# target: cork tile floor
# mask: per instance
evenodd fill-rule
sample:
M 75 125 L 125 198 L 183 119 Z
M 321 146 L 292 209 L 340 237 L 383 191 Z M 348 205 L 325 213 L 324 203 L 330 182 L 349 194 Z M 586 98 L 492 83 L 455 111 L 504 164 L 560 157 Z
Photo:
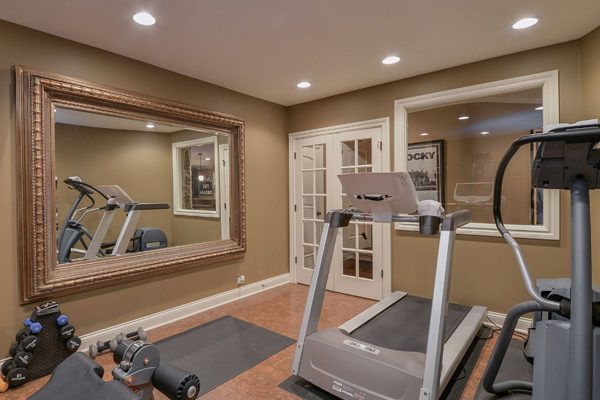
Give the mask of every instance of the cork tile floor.
M 293 284 L 288 284 L 215 308 L 186 319 L 149 331 L 149 340 L 156 341 L 200 325 L 226 315 L 230 315 L 293 338 L 297 337 L 307 292 L 307 286 Z M 211 391 L 201 398 L 206 399 L 251 400 L 258 399 L 299 399 L 278 386 L 281 382 L 289 377 L 294 348 L 291 346 Z M 330 327 L 339 325 L 371 305 L 373 301 L 342 294 L 326 292 L 320 327 Z M 486 363 L 492 351 L 495 337 L 486 343 L 477 365 L 470 378 L 461 400 L 472 399 L 476 391 Z M 35 392 L 48 381 L 45 377 L 0 395 L 0 400 L 9 400 L 24 399 Z M 98 362 L 105 368 L 105 380 L 110 380 L 110 371 L 114 366 L 110 353 L 97 358 Z M 167 398 L 155 391 L 156 400 L 163 400 Z

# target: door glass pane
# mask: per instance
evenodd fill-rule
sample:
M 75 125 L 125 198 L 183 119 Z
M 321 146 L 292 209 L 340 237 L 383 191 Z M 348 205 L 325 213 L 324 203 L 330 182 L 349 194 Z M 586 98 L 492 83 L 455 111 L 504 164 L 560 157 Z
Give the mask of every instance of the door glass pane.
M 303 256 L 304 264 L 303 263 L 304 268 L 313 269 L 314 269 L 314 258 L 315 248 L 312 246 L 308 246 L 304 245 L 303 248 L 304 252 Z
M 343 228 L 342 230 L 343 242 L 342 244 L 343 248 L 350 249 L 354 250 L 356 246 L 356 224 L 354 223 L 350 223 L 349 226 Z
M 352 140 L 350 141 L 346 141 L 341 143 L 342 155 L 342 166 L 351 166 L 355 165 L 355 142 L 356 141 Z
M 358 253 L 359 261 L 359 277 L 367 279 L 373 279 L 373 271 L 372 254 L 368 253 Z
M 358 232 L 358 248 L 362 250 L 373 250 L 372 235 L 372 228 L 373 228 L 372 224 L 357 224 Z
M 315 219 L 322 220 L 324 220 L 326 213 L 326 197 L 324 196 L 315 196 L 315 209 L 316 213 L 315 215 Z
M 317 222 L 315 223 L 316 233 L 316 242 L 317 244 L 320 243 L 321 238 L 324 224 L 323 222 Z
M 357 156 L 358 160 L 358 165 L 368 165 L 372 164 L 372 160 L 371 139 L 359 139 L 358 142 L 358 149 Z
M 346 167 L 341 169 L 343 174 L 352 173 L 356 173 L 356 168 L 354 167 Z
M 344 251 L 343 254 L 343 275 L 350 276 L 356 276 L 356 255 L 354 251 Z
M 302 193 L 305 194 L 312 194 L 314 193 L 313 188 L 313 176 L 314 172 L 310 171 L 308 172 L 302 172 L 303 182 Z
M 302 169 L 310 169 L 314 168 L 314 153 L 313 146 L 303 146 L 302 149 Z
M 310 244 L 314 244 L 314 222 L 308 221 L 303 221 L 303 239 L 304 243 Z
M 303 218 L 308 219 L 313 219 L 314 217 L 314 200 L 313 196 L 304 196 L 302 197 L 303 201 L 303 206 L 302 204 L 303 212 Z
M 315 193 L 321 194 L 325 194 L 326 192 L 326 171 L 315 171 Z
M 326 145 L 324 144 L 319 144 L 314 146 L 315 152 L 314 167 L 317 168 L 326 168 Z

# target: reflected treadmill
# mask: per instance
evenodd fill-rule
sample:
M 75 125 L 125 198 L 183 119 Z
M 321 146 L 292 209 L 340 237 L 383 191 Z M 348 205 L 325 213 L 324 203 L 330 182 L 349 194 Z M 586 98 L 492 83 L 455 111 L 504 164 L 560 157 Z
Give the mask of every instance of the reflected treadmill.
M 448 297 L 453 249 L 456 229 L 470 222 L 472 214 L 467 210 L 444 214 L 440 204 L 429 200 L 418 202 L 416 191 L 408 172 L 392 173 L 372 173 L 344 174 L 339 177 L 345 192 L 357 209 L 334 210 L 327 213 L 299 334 L 292 370 L 294 374 L 343 399 L 368 400 L 414 399 L 425 400 L 438 399 L 480 329 L 486 311 L 485 307 L 448 304 Z M 409 295 L 399 291 L 382 300 L 339 327 L 317 331 L 326 286 L 338 231 L 349 224 L 351 220 L 386 223 L 403 222 L 416 223 L 422 235 L 440 235 L 434 287 L 432 300 Z

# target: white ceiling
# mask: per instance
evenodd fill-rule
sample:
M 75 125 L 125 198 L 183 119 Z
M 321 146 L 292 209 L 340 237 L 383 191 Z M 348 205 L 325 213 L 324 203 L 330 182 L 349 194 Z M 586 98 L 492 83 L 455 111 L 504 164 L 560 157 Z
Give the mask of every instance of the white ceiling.
M 457 0 L 204 0 L 0 0 L 0 18 L 120 54 L 257 97 L 285 105 L 291 105 L 475 61 L 579 38 L 600 24 L 600 0 Z M 148 27 L 136 25 L 131 16 L 138 11 L 148 11 L 158 19 L 156 25 Z M 525 16 L 538 16 L 541 22 L 532 28 L 520 31 L 511 29 L 512 23 Z M 379 61 L 392 53 L 403 58 L 399 64 L 385 66 Z M 314 83 L 310 89 L 300 90 L 294 85 L 303 79 Z
M 143 131 L 169 133 L 183 130 L 188 128 L 160 124 L 153 121 L 145 121 L 129 119 L 107 115 L 61 108 L 56 107 L 55 116 L 55 122 L 64 124 L 117 130 L 132 131 Z M 147 128 L 146 123 L 151 122 L 155 128 Z

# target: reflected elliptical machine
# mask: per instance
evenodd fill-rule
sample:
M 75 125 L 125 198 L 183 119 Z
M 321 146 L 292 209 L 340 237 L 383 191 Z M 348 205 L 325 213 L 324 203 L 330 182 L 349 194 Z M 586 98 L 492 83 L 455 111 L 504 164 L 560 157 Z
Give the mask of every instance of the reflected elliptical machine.
M 543 134 L 525 136 L 515 140 L 499 164 L 495 181 L 493 210 L 496 226 L 513 251 L 516 258 L 527 290 L 532 299 L 516 305 L 508 313 L 482 381 L 485 391 L 499 395 L 505 395 L 515 391 L 532 392 L 533 400 L 579 400 L 600 399 L 600 312 L 599 293 L 592 288 L 590 214 L 589 191 L 600 187 L 600 127 L 597 120 L 557 128 Z M 532 166 L 532 187 L 543 189 L 562 189 L 570 191 L 571 205 L 571 279 L 550 280 L 540 279 L 535 286 L 530 276 L 526 262 L 519 246 L 503 223 L 501 213 L 501 196 L 504 173 L 510 161 L 520 147 L 532 143 L 540 143 Z M 534 326 L 529 333 L 528 347 L 532 347 L 533 369 L 533 382 L 517 381 L 495 382 L 496 378 L 519 318 L 527 313 L 534 313 Z
M 417 194 L 409 174 L 405 172 L 392 173 L 368 173 L 339 175 L 344 190 L 358 209 L 333 210 L 327 213 L 299 334 L 292 373 L 341 398 L 378 400 L 405 399 L 436 400 L 440 396 L 480 328 L 486 312 L 484 307 L 476 306 L 470 307 L 448 303 L 452 258 L 456 229 L 472 221 L 470 211 L 464 210 L 444 215 L 440 204 L 432 201 L 418 202 Z M 418 224 L 420 234 L 435 235 L 440 232 L 439 247 L 432 300 L 395 292 L 339 327 L 317 331 L 326 286 L 337 236 L 340 229 L 348 225 L 351 220 L 389 223 L 398 222 L 410 222 Z

